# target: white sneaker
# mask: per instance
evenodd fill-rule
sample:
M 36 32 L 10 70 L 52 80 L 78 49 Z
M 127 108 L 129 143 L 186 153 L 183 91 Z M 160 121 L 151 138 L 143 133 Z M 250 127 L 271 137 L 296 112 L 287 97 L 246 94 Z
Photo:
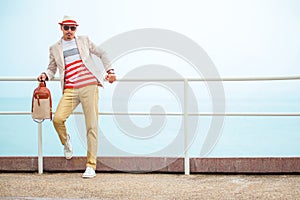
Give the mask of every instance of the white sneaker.
M 71 159 L 72 157 L 73 152 L 72 151 L 72 147 L 69 134 L 68 133 L 67 140 L 67 141 L 65 145 L 64 146 L 64 154 L 66 159 Z
M 92 178 L 96 176 L 95 170 L 91 167 L 87 167 L 85 171 L 82 176 L 84 178 Z

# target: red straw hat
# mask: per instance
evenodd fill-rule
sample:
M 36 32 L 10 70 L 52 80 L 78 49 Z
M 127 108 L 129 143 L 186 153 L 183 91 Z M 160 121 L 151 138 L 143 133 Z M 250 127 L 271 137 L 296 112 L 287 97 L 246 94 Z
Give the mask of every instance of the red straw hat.
M 63 24 L 68 25 L 74 25 L 79 26 L 74 18 L 75 17 L 65 15 L 63 18 L 62 22 L 58 23 L 61 25 L 65 25 Z

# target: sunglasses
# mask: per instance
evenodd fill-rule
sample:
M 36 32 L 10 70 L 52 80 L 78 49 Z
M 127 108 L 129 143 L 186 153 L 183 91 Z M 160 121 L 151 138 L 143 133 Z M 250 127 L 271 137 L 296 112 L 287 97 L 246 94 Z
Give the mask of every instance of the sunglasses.
M 71 31 L 75 31 L 76 30 L 76 26 L 72 26 L 64 25 L 63 28 L 65 31 L 69 31 L 67 30 L 71 29 Z

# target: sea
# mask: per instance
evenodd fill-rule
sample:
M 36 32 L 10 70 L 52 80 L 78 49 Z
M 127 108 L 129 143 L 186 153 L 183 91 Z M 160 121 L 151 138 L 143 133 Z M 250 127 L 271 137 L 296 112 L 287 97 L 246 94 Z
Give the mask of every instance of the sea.
M 178 98 L 175 93 L 168 93 L 168 88 L 159 89 L 159 85 L 152 84 L 144 87 L 132 95 L 122 98 L 122 95 L 115 97 L 114 92 L 118 86 L 107 86 L 99 91 L 99 107 L 98 156 L 157 156 L 182 157 L 187 149 L 190 157 L 295 157 L 300 156 L 300 116 L 294 116 L 201 116 L 188 116 L 186 126 L 184 126 L 183 110 L 182 97 Z M 1 82 L 0 112 L 28 112 L 29 114 L 19 115 L 0 114 L 0 156 L 36 156 L 38 152 L 38 123 L 34 122 L 30 114 L 32 94 L 37 83 L 22 83 L 22 89 L 19 83 L 14 85 L 9 82 Z M 279 82 L 268 83 L 243 83 L 236 87 L 232 87 L 233 83 L 224 83 L 225 93 L 224 105 L 226 113 L 300 113 L 300 99 L 298 82 Z M 75 156 L 86 156 L 86 133 L 83 114 L 73 114 L 68 119 L 66 123 L 71 139 Z M 44 156 L 63 156 L 63 148 L 51 120 L 45 120 L 42 124 L 42 146 Z M 212 106 L 220 100 L 211 101 L 206 86 L 192 83 L 191 90 L 196 94 L 195 102 L 189 102 L 188 106 L 194 109 L 188 111 L 194 113 L 212 113 Z M 52 92 L 53 104 L 54 112 L 62 94 L 56 82 L 49 85 Z M 75 111 L 82 112 L 80 105 Z M 161 111 L 170 115 L 160 115 Z M 214 121 L 223 122 L 215 125 Z M 157 114 L 151 116 L 151 111 Z

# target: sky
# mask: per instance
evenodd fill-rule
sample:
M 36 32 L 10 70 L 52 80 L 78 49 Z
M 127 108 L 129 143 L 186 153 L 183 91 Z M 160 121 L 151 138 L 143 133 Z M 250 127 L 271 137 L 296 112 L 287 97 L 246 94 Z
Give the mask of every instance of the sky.
M 161 1 L 127 0 L 95 1 L 91 0 L 83 1 L 74 0 L 70 1 L 50 0 L 43 1 L 33 0 L 0 0 L 0 24 L 2 28 L 0 42 L 1 59 L 0 66 L 11 70 L 2 70 L 1 76 L 34 76 L 48 66 L 49 47 L 61 38 L 61 32 L 57 23 L 62 20 L 62 17 L 66 14 L 75 16 L 80 24 L 77 34 L 89 35 L 96 44 L 100 44 L 115 35 L 128 31 L 141 28 L 160 28 L 175 31 L 185 35 L 201 45 L 215 63 L 221 76 L 279 75 L 294 75 L 300 72 L 299 64 L 300 46 L 300 2 L 296 0 L 215 0 L 208 1 L 200 0 L 165 0 Z
M 0 50 L 1 54 L 0 65 L 2 69 L 0 73 L 1 77 L 13 76 L 28 77 L 35 77 L 45 70 L 49 61 L 49 47 L 60 39 L 62 34 L 58 24 L 62 19 L 64 15 L 71 15 L 76 17 L 79 24 L 77 35 L 88 35 L 95 44 L 101 44 L 116 35 L 136 29 L 147 28 L 167 29 L 184 35 L 194 41 L 204 49 L 215 65 L 221 77 L 289 76 L 300 75 L 300 36 L 300 2 L 296 0 L 188 0 L 154 0 L 150 1 L 140 0 L 112 0 L 108 1 L 100 0 L 88 0 L 84 1 L 78 0 L 47 0 L 43 1 L 35 0 L 0 0 L 0 25 L 2 30 L 0 40 L 1 45 Z M 115 67 L 120 78 L 126 74 L 129 68 L 146 63 L 145 58 L 156 64 L 180 62 L 177 58 L 161 53 L 154 52 L 152 56 L 130 55 L 117 62 Z M 183 74 L 186 68 L 182 67 L 181 71 Z

